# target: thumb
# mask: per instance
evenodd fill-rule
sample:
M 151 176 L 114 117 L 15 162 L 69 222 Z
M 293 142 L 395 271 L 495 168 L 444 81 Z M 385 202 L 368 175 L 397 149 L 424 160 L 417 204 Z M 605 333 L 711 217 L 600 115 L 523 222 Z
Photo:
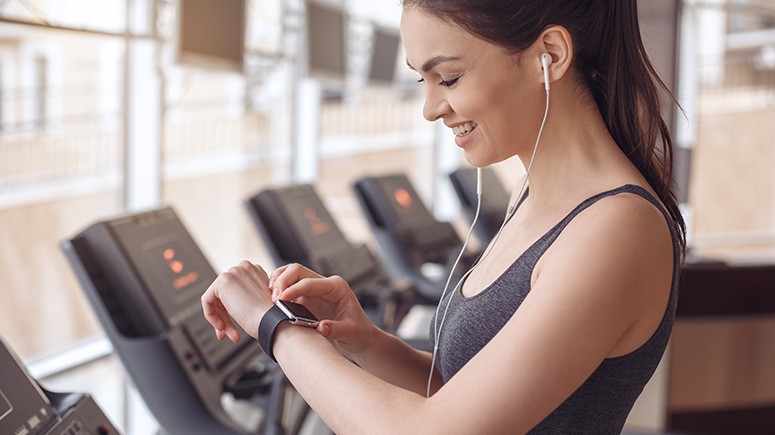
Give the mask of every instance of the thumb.
M 332 320 L 326 320 L 320 321 L 317 327 L 318 332 L 329 340 L 343 340 L 346 342 L 350 340 L 347 340 L 351 328 L 348 328 L 347 322 Z
M 316 328 L 319 333 L 325 337 L 331 339 L 332 327 L 332 323 L 334 323 L 333 321 L 329 320 L 321 320 L 318 324 Z

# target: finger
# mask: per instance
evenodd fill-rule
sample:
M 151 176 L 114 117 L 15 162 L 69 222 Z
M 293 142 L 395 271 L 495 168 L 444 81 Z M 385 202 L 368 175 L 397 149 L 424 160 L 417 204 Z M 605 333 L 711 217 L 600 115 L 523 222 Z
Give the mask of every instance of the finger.
M 217 338 L 221 341 L 226 335 L 233 341 L 239 341 L 239 332 L 225 308 L 222 305 L 219 307 L 211 305 L 209 310 L 206 310 L 204 314 L 207 321 L 212 325 L 215 330 Z
M 229 328 L 228 326 L 223 332 L 232 342 L 236 343 L 240 342 L 241 336 L 238 329 L 236 329 L 232 323 Z
M 270 287 L 274 287 L 276 279 L 284 273 L 289 267 L 292 267 L 301 266 L 296 263 L 288 263 L 276 268 L 269 278 L 269 283 Z
M 281 291 L 278 291 L 277 299 L 287 300 L 291 301 L 304 297 L 319 297 L 331 303 L 338 301 L 341 298 L 335 293 L 336 288 L 333 281 L 328 278 L 306 278 L 301 280 Z
M 240 340 L 240 335 L 233 322 L 227 310 L 220 299 L 217 295 L 217 291 L 219 284 L 217 278 L 201 297 L 203 312 L 205 319 L 212 325 L 215 330 L 216 337 L 220 340 L 228 336 L 232 341 L 236 342 Z
M 241 340 L 241 335 L 238 329 L 231 323 L 223 329 L 214 329 L 216 338 L 220 341 L 228 337 L 232 341 L 236 343 Z
M 285 266 L 281 272 L 275 276 L 273 283 L 273 289 L 277 291 L 278 294 L 283 292 L 285 289 L 306 277 L 314 276 L 314 274 L 306 268 L 296 263 L 292 263 Z
M 205 292 L 201 297 L 201 301 L 204 315 L 207 321 L 217 330 L 221 330 L 225 327 L 224 316 L 228 318 L 228 314 L 220 300 L 215 294 L 214 287 L 217 284 L 214 282 Z
M 240 337 L 239 331 L 238 331 L 228 315 L 219 312 L 216 314 L 206 314 L 205 317 L 209 323 L 213 326 L 216 336 L 219 341 L 227 337 L 228 337 L 233 341 L 239 341 Z
M 288 267 L 288 263 L 275 269 L 275 271 L 270 275 L 268 284 L 270 288 L 274 289 L 274 283 L 277 277 L 284 272 L 284 270 Z
M 330 337 L 331 331 L 331 325 L 332 321 L 326 320 L 324 320 L 319 322 L 316 328 L 319 333 L 324 336 L 324 337 L 333 339 L 335 337 Z
M 351 344 L 358 333 L 356 327 L 350 322 L 324 320 L 319 323 L 317 327 L 318 332 L 331 342 L 338 341 L 344 344 Z

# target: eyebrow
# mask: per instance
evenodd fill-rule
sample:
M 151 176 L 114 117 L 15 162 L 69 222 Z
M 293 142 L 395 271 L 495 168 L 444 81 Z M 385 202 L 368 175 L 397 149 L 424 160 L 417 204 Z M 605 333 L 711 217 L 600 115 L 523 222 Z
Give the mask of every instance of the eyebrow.
M 432 58 L 425 62 L 422 66 L 422 71 L 426 73 L 434 68 L 438 65 L 444 62 L 452 61 L 456 60 L 460 60 L 460 58 L 455 56 L 448 56 L 440 55 Z M 408 67 L 413 70 L 417 70 L 407 60 L 406 62 Z

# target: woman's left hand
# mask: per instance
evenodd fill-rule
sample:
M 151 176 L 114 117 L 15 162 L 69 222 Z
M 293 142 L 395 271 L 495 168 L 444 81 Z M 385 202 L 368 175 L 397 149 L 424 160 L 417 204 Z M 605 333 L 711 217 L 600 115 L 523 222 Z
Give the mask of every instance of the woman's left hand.
M 220 274 L 213 282 L 201 297 L 205 317 L 214 328 L 217 338 L 221 341 L 225 336 L 234 342 L 240 341 L 240 333 L 232 319 L 246 332 L 252 337 L 256 338 L 260 321 L 264 314 L 271 308 L 273 304 L 268 284 L 269 278 L 265 271 L 260 266 L 248 261 L 242 261 L 237 265 Z

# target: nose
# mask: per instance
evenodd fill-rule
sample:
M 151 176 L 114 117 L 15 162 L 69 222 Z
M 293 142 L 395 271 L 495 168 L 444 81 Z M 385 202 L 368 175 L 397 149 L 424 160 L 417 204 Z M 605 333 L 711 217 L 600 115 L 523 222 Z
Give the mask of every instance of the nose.
M 435 92 L 432 90 L 426 90 L 423 108 L 423 115 L 426 120 L 433 122 L 443 117 L 452 111 L 451 107 L 448 102 L 439 92 Z

